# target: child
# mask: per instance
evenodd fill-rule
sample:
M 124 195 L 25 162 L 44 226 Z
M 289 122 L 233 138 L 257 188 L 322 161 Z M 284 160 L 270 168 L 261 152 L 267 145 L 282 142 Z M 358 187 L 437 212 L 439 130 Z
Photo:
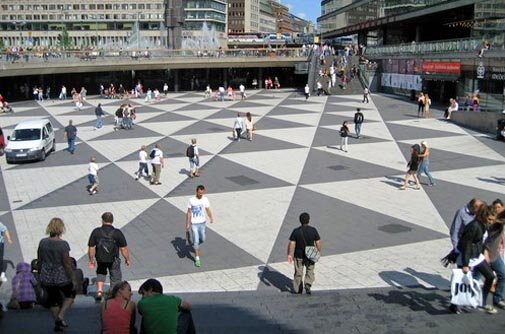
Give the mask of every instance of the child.
M 99 169 L 97 164 L 96 163 L 96 157 L 91 155 L 90 162 L 88 165 L 88 179 L 90 183 L 89 187 L 89 191 L 90 195 L 93 195 L 97 193 L 97 188 L 99 183 L 98 178 L 98 171 Z
M 75 289 L 76 290 L 76 294 L 80 294 L 87 295 L 87 292 L 89 284 L 89 278 L 84 278 L 84 274 L 82 269 L 77 268 L 77 263 L 75 258 L 71 257 L 70 259 L 73 272 L 73 279 L 76 284 Z
M 8 230 L 4 224 L 0 222 L 0 282 L 7 282 L 7 279 L 5 275 L 4 262 L 4 251 L 5 243 L 4 239 L 7 240 L 8 244 L 12 246 L 12 242 L 10 234 Z
M 31 272 L 30 264 L 23 262 L 19 262 L 16 267 L 16 274 L 12 281 L 12 293 L 11 300 L 9 304 L 10 308 L 20 309 L 24 309 L 33 308 L 36 301 L 35 287 L 37 286 L 37 281 Z

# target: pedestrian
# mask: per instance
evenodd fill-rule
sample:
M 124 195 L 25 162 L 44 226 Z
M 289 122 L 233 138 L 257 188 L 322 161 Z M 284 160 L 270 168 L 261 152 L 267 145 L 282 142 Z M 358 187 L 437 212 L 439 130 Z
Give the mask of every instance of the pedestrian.
M 426 118 L 430 118 L 431 117 L 430 108 L 431 104 L 431 100 L 428 94 L 425 94 L 424 114 L 425 119 Z
M 307 83 L 305 87 L 304 88 L 304 92 L 306 102 L 310 96 L 310 89 L 308 84 Z
M 6 226 L 1 222 L 0 223 L 0 282 L 7 282 L 8 280 L 5 274 L 4 254 L 5 250 L 5 242 L 6 240 L 9 245 L 12 245 L 12 240 L 9 232 Z
M 423 116 L 425 101 L 424 93 L 422 92 L 420 92 L 417 99 L 418 104 L 418 108 L 417 112 L 418 114 L 418 118 Z
M 71 263 L 69 254 L 70 250 L 69 244 L 60 237 L 65 231 L 64 222 L 59 218 L 52 218 L 49 223 L 46 229 L 46 233 L 50 236 L 41 240 L 37 249 L 39 270 L 39 279 L 42 286 L 47 294 L 47 302 L 54 320 L 54 328 L 55 332 L 62 332 L 68 325 L 64 320 L 65 314 L 74 302 L 75 295 L 75 291 L 72 273 Z
M 293 230 L 290 236 L 287 252 L 287 259 L 289 264 L 294 263 L 294 268 L 295 270 L 293 282 L 293 293 L 300 295 L 305 287 L 306 294 L 311 294 L 311 290 L 315 277 L 314 271 L 315 263 L 307 258 L 306 253 L 306 247 L 316 247 L 319 253 L 321 253 L 321 242 L 318 230 L 309 225 L 310 219 L 310 215 L 305 212 L 299 215 L 301 226 Z M 305 268 L 305 279 L 303 279 L 304 266 Z M 294 256 L 291 255 L 294 249 Z
M 67 141 L 68 145 L 67 150 L 69 153 L 74 154 L 75 150 L 75 143 L 77 131 L 77 128 L 73 125 L 73 121 L 69 119 L 69 125 L 65 127 L 64 132 L 64 136 Z
M 90 161 L 88 165 L 88 179 L 89 183 L 88 190 L 90 195 L 93 195 L 97 193 L 97 188 L 99 183 L 98 176 L 98 172 L 99 168 L 97 164 L 96 163 L 96 157 L 91 155 L 90 160 Z
M 493 298 L 493 305 L 502 309 L 505 309 L 505 265 L 504 260 L 501 255 L 504 249 L 503 241 L 504 237 L 505 211 L 499 212 L 495 210 L 495 206 L 493 205 L 493 210 L 496 215 L 496 219 L 494 223 L 488 227 L 488 237 L 486 238 L 484 246 L 489 258 L 489 263 L 491 268 L 496 274 L 497 280 L 496 287 Z
M 102 128 L 103 124 L 103 123 L 102 119 L 105 114 L 102 108 L 102 106 L 100 102 L 95 109 L 96 120 L 96 124 L 95 128 L 98 129 Z
M 162 168 L 164 168 L 164 162 L 163 153 L 161 149 L 161 147 L 159 143 L 158 142 L 150 153 L 151 163 L 153 170 L 152 177 L 150 181 L 151 186 L 152 185 L 161 185 L 160 178 Z
M 116 131 L 121 128 L 122 128 L 123 124 L 123 109 L 125 108 L 126 104 L 123 104 L 116 110 L 115 115 L 115 122 L 114 131 Z
M 424 173 L 428 178 L 429 182 L 429 186 L 434 186 L 435 184 L 431 173 L 429 167 L 429 161 L 430 151 L 428 143 L 426 141 L 422 141 L 421 144 L 421 152 L 418 156 L 420 159 L 420 163 L 419 168 L 417 174 L 418 179 L 420 179 L 421 173 Z
M 104 96 L 104 88 L 103 84 L 100 84 L 99 87 L 99 94 L 100 98 L 103 98 Z
M 239 89 L 241 96 L 241 100 L 245 100 L 246 98 L 245 87 L 242 83 L 239 87 Z
M 321 82 L 321 81 L 318 80 L 316 84 L 317 88 L 317 96 L 319 96 L 323 94 L 323 86 Z
M 492 206 L 483 205 L 478 211 L 473 221 L 466 225 L 462 232 L 458 245 L 459 256 L 457 262 L 465 274 L 471 271 L 473 273 L 477 272 L 484 276 L 485 280 L 482 290 L 482 299 L 483 309 L 489 314 L 496 314 L 497 310 L 492 305 L 487 303 L 487 299 L 494 280 L 495 276 L 484 254 L 484 248 L 483 241 L 486 237 L 488 225 L 493 224 L 496 218 L 496 214 Z
M 66 100 L 67 98 L 67 90 L 66 86 L 62 85 L 62 86 L 59 97 L 60 100 Z
M 356 138 L 360 138 L 361 128 L 362 124 L 364 121 L 364 116 L 360 108 L 357 108 L 357 110 L 354 116 L 354 120 L 355 128 Z
M 412 176 L 416 184 L 416 185 L 415 189 L 419 191 L 420 187 L 419 181 L 417 177 L 417 173 L 419 166 L 419 162 L 420 146 L 417 144 L 411 146 L 411 157 L 409 163 L 407 164 L 408 170 L 405 176 L 404 182 L 402 186 L 401 185 L 400 190 L 405 190 L 407 186 L 408 179 Z
M 245 121 L 246 133 L 247 139 L 250 141 L 252 141 L 253 133 L 256 129 L 256 128 L 252 120 L 252 116 L 250 112 L 247 112 Z
M 222 86 L 221 85 L 218 89 L 219 95 L 219 99 L 220 101 L 224 101 L 225 99 L 225 88 Z
M 209 84 L 208 86 L 207 84 L 206 89 L 204 93 L 204 97 L 206 98 L 210 98 L 212 95 L 212 90 Z
M 207 197 L 205 195 L 205 187 L 202 185 L 198 185 L 196 189 L 196 195 L 190 198 L 188 202 L 186 216 L 186 231 L 192 230 L 193 243 L 193 247 L 195 251 L 195 260 L 194 264 L 197 268 L 201 266 L 200 251 L 200 246 L 205 240 L 205 231 L 207 219 L 207 216 L 209 223 L 214 223 L 212 212 L 210 208 L 210 203 Z
M 196 138 L 192 138 L 194 139 L 191 139 L 191 145 L 188 146 L 186 152 L 186 156 L 187 156 L 189 160 L 190 168 L 189 177 L 193 178 L 194 177 L 199 177 L 199 155 Z
M 117 334 L 122 333 L 126 334 L 137 333 L 135 326 L 136 308 L 135 302 L 131 300 L 132 294 L 132 290 L 130 284 L 126 281 L 122 281 L 114 286 L 101 307 L 102 334 Z
M 187 302 L 176 296 L 163 294 L 163 287 L 159 281 L 151 278 L 145 281 L 139 288 L 139 293 L 143 297 L 138 303 L 138 307 L 139 313 L 142 317 L 141 326 L 141 333 L 146 334 L 158 334 L 195 333 L 194 324 L 190 313 L 191 305 Z
M 242 132 L 243 127 L 244 128 L 243 124 L 243 120 L 239 112 L 238 114 L 237 112 L 237 116 L 235 120 L 234 119 L 233 135 L 234 139 L 238 141 L 240 141 Z M 236 135 L 236 139 L 235 137 Z
M 345 121 L 344 121 L 341 127 L 340 132 L 341 142 L 340 146 L 340 150 L 343 150 L 344 152 L 348 152 L 348 137 L 350 132 L 349 128 L 347 124 L 349 122 Z
M 25 262 L 19 262 L 16 267 L 16 274 L 13 278 L 12 283 L 12 294 L 10 300 L 10 305 L 14 306 L 15 309 L 29 309 L 33 308 L 37 298 L 36 299 L 35 287 L 39 284 L 31 272 L 31 265 Z
M 165 96 L 166 98 L 168 94 L 168 84 L 166 83 L 164 83 L 163 88 L 163 92 Z
M 364 90 L 363 91 L 363 102 L 364 104 L 366 100 L 366 103 L 369 103 L 369 96 L 370 92 L 368 87 L 365 86 Z
M 138 170 L 134 173 L 135 175 L 135 180 L 137 180 L 142 176 L 142 172 L 144 172 L 146 177 L 150 179 L 150 175 L 148 169 L 148 160 L 147 162 L 148 156 L 146 150 L 146 146 L 142 145 L 140 150 L 139 153 L 139 166 Z
M 99 301 L 103 298 L 103 287 L 108 271 L 110 278 L 110 286 L 113 287 L 122 280 L 121 263 L 119 256 L 120 251 L 127 267 L 131 266 L 127 242 L 122 231 L 113 227 L 114 218 L 112 212 L 106 212 L 101 215 L 102 225 L 94 229 L 91 234 L 88 243 L 88 256 L 90 269 L 96 268 L 96 272 L 97 276 L 96 281 L 97 291 L 96 300 Z

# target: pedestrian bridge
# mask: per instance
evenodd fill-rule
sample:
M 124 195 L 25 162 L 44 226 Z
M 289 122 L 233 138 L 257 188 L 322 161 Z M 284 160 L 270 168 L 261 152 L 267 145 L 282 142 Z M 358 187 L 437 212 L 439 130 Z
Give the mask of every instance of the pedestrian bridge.
M 64 51 L 50 52 L 21 52 L 0 55 L 0 77 L 8 77 L 34 75 L 99 72 L 127 71 L 134 70 L 147 70 L 211 68 L 239 68 L 294 67 L 298 64 L 307 62 L 307 56 L 303 50 L 297 49 L 253 49 L 202 51 L 189 51 L 185 50 L 175 51 L 160 50 L 144 51 L 78 51 L 70 52 Z

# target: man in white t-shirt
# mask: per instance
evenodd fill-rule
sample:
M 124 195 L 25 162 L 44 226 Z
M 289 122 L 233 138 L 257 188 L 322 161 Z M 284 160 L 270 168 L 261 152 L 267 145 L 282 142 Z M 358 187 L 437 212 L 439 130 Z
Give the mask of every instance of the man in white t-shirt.
M 148 155 L 146 151 L 146 146 L 142 145 L 140 150 L 139 153 L 139 170 L 134 173 L 135 175 L 135 180 L 137 180 L 142 176 L 142 172 L 144 172 L 146 176 L 146 177 L 150 178 L 149 172 L 148 169 Z
M 193 239 L 193 245 L 195 252 L 195 267 L 201 267 L 200 252 L 200 246 L 205 240 L 205 232 L 207 217 L 208 217 L 210 223 L 214 223 L 209 201 L 205 195 L 205 187 L 202 185 L 198 185 L 196 189 L 196 195 L 189 199 L 186 214 L 186 232 L 191 228 Z
M 153 167 L 153 172 L 152 177 L 150 181 L 150 184 L 154 185 L 158 185 L 162 184 L 159 181 L 161 173 L 162 168 L 164 168 L 164 164 L 163 153 L 160 144 L 156 144 L 150 154 L 152 169 Z
M 241 96 L 241 100 L 244 100 L 246 97 L 245 91 L 245 87 L 242 83 L 239 87 L 240 92 Z
M 99 183 L 98 178 L 98 172 L 99 168 L 97 164 L 96 163 L 96 157 L 91 155 L 90 162 L 88 165 L 88 179 L 90 184 L 89 187 L 89 191 L 90 195 L 93 195 L 97 193 L 97 188 Z

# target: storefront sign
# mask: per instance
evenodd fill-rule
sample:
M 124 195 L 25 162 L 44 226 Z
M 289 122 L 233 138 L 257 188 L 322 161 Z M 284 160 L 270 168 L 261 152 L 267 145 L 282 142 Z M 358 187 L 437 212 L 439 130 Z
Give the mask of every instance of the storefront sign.
M 505 67 L 492 67 L 490 72 L 491 72 L 490 78 L 493 80 L 505 81 Z M 504 96 L 505 94 L 505 87 L 504 89 Z
M 420 75 L 403 74 L 393 73 L 381 73 L 381 85 L 387 87 L 399 88 L 409 90 L 418 90 L 418 91 L 422 90 L 422 79 Z
M 443 73 L 460 74 L 461 70 L 461 63 L 459 62 L 432 62 L 426 61 L 422 63 L 422 71 L 426 73 L 428 72 L 437 73 Z

